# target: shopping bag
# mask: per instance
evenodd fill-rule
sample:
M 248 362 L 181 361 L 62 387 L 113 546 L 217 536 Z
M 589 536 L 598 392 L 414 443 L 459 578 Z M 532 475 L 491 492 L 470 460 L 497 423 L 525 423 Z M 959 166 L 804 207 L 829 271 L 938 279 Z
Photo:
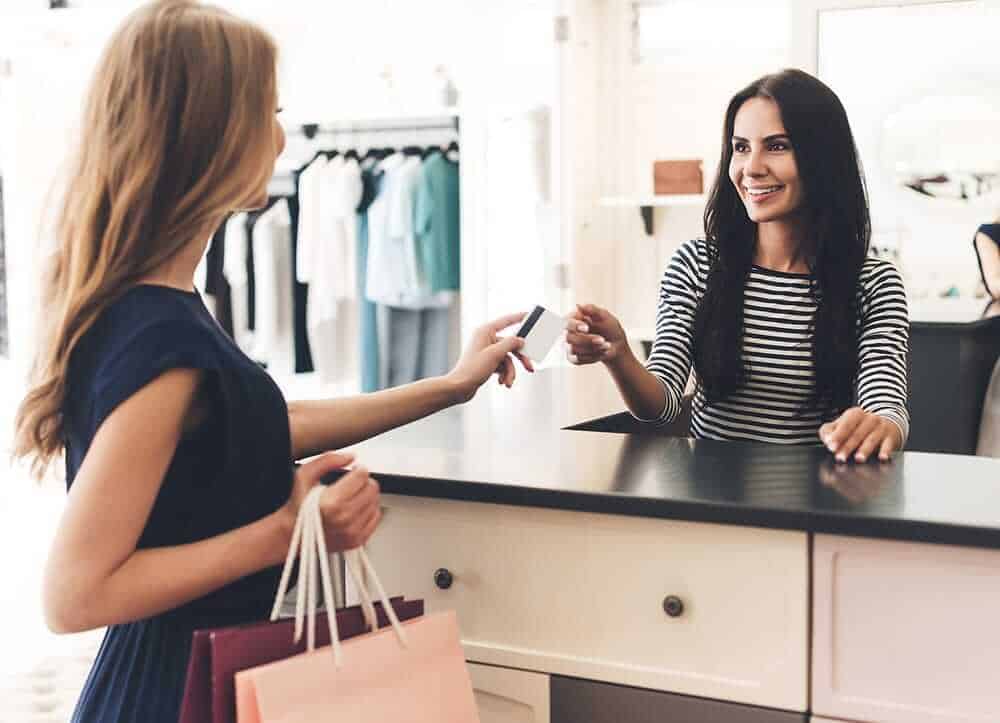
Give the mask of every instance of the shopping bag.
M 237 723 L 326 723 L 480 723 L 459 634 L 457 619 L 453 612 L 430 614 L 402 623 L 388 602 L 385 591 L 363 548 L 347 558 L 347 565 L 365 607 L 372 605 L 367 583 L 372 582 L 389 620 L 390 627 L 342 641 L 335 616 L 327 617 L 331 646 L 315 649 L 315 609 L 318 602 L 317 567 L 325 601 L 333 600 L 330 570 L 319 507 L 319 491 L 313 490 L 303 502 L 278 591 L 276 606 L 284 596 L 290 571 L 298 551 L 305 583 L 300 585 L 296 608 L 296 638 L 302 634 L 302 621 L 306 620 L 307 653 L 236 673 Z
M 274 622 L 261 622 L 222 628 L 194 631 L 179 723 L 236 723 L 234 676 L 238 671 L 287 658 L 305 651 L 305 641 L 293 641 L 293 619 Z M 370 631 L 371 627 L 360 605 L 337 610 L 337 627 L 342 638 L 350 638 Z M 395 596 L 390 602 L 399 620 L 408 620 L 423 615 L 424 605 L 422 600 L 407 600 Z M 319 625 L 317 645 L 330 645 L 325 612 L 316 617 Z M 390 625 L 380 602 L 375 605 L 378 627 Z

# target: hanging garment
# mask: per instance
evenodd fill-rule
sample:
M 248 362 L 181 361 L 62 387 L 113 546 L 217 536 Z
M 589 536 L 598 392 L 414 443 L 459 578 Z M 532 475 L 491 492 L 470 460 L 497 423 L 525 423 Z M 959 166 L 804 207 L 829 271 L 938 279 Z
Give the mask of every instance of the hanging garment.
M 435 153 L 423 162 L 417 185 L 414 211 L 419 261 L 429 287 L 432 292 L 460 289 L 460 208 L 459 165 L 440 153 Z
M 309 283 L 309 299 L 307 325 L 314 367 L 322 384 L 356 384 L 358 363 L 352 349 L 358 334 L 357 318 L 353 306 L 356 297 L 355 262 L 356 231 L 355 212 L 362 195 L 360 168 L 356 160 L 338 156 L 327 163 L 310 181 L 314 186 L 310 200 L 314 205 L 314 228 L 306 230 L 315 236 L 311 238 L 300 236 L 300 253 L 299 278 Z
M 382 172 L 371 167 L 362 171 L 362 196 L 357 209 L 357 276 L 356 281 L 359 300 L 358 318 L 359 330 L 359 359 L 361 374 L 361 391 L 366 393 L 376 391 L 381 388 L 379 377 L 379 346 L 377 305 L 365 297 L 367 273 L 369 241 L 368 210 L 379 192 L 384 176 Z
M 250 354 L 252 350 L 252 336 L 249 323 L 249 302 L 248 287 L 250 280 L 247 262 L 248 246 L 247 221 L 245 213 L 237 213 L 230 217 L 225 227 L 226 250 L 224 261 L 224 270 L 226 279 L 229 283 L 233 333 L 233 338 L 243 351 Z
M 446 308 L 418 309 L 407 309 L 386 307 L 384 312 L 386 321 L 385 344 L 381 358 L 385 366 L 383 374 L 386 389 L 434 376 L 446 374 L 449 366 L 450 309 Z
M 314 371 L 307 331 L 308 288 L 306 284 L 299 282 L 296 275 L 297 263 L 298 233 L 299 203 L 298 191 L 299 185 L 299 174 L 293 174 L 295 178 L 295 185 L 296 193 L 286 199 L 288 211 L 291 221 L 291 242 L 292 252 L 291 259 L 290 282 L 292 286 L 293 326 L 293 332 L 295 356 L 295 372 L 301 373 Z
M 226 227 L 225 221 L 216 231 L 211 238 L 205 258 L 206 275 L 205 280 L 205 292 L 214 298 L 213 312 L 217 320 L 224 330 L 232 337 L 233 333 L 231 302 L 231 290 L 224 271 Z
M 367 270 L 366 296 L 371 300 L 392 307 L 413 309 L 432 308 L 445 308 L 451 304 L 453 294 L 446 292 L 432 292 L 423 275 L 417 255 L 414 220 L 414 201 L 421 170 L 420 159 L 396 154 L 384 160 L 383 165 L 386 175 L 381 191 L 369 210 L 369 252 Z
M 256 277 L 256 323 L 254 347 L 254 359 L 265 364 L 272 375 L 288 375 L 296 372 L 296 354 L 293 297 L 291 285 L 293 280 L 293 251 L 291 241 L 292 221 L 287 200 L 282 198 L 259 216 L 253 226 L 252 235 Z
M 244 226 L 243 231 L 247 239 L 246 248 L 246 264 L 247 282 L 246 295 L 247 299 L 248 315 L 247 323 L 249 332 L 253 332 L 255 328 L 255 322 L 256 306 L 255 299 L 256 283 L 255 268 L 253 252 L 253 244 L 250 242 L 253 223 L 255 219 L 254 214 L 248 213 L 244 213 Z

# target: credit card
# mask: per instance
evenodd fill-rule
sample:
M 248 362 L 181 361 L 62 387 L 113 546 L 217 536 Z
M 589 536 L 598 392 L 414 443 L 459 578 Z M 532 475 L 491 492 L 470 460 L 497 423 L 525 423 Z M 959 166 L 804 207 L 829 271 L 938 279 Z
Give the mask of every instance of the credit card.
M 540 306 L 536 306 L 522 324 L 516 335 L 525 339 L 525 345 L 521 352 L 533 361 L 540 362 L 544 359 L 565 330 L 566 319 Z

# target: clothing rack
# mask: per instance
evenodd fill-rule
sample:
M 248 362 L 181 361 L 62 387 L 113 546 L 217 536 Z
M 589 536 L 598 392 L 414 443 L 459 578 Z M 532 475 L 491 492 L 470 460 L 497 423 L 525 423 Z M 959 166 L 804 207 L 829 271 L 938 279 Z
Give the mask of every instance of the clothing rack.
M 424 123 L 417 121 L 402 123 L 390 121 L 386 124 L 375 122 L 359 122 L 347 121 L 327 124 L 309 123 L 304 124 L 294 129 L 310 140 L 320 133 L 358 133 L 397 132 L 435 130 L 449 130 L 457 132 L 460 130 L 460 119 L 456 114 L 447 119 L 433 118 Z

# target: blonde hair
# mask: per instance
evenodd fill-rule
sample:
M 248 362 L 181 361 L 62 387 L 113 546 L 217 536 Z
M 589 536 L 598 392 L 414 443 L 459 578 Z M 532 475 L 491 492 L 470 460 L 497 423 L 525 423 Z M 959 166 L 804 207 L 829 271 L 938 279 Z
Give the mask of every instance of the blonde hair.
M 273 120 L 276 102 L 277 45 L 264 30 L 223 10 L 191 0 L 157 0 L 133 12 L 112 37 L 101 58 L 87 96 L 81 128 L 81 142 L 72 163 L 65 196 L 57 222 L 57 248 L 48 265 L 42 287 L 46 311 L 41 320 L 41 343 L 35 360 L 30 391 L 20 405 L 16 419 L 14 456 L 32 458 L 33 472 L 40 477 L 65 445 L 63 412 L 69 366 L 74 349 L 102 312 L 128 289 L 185 249 L 193 240 L 206 238 L 229 211 L 248 205 L 264 186 L 272 170 L 273 158 L 261 150 L 274 145 Z

